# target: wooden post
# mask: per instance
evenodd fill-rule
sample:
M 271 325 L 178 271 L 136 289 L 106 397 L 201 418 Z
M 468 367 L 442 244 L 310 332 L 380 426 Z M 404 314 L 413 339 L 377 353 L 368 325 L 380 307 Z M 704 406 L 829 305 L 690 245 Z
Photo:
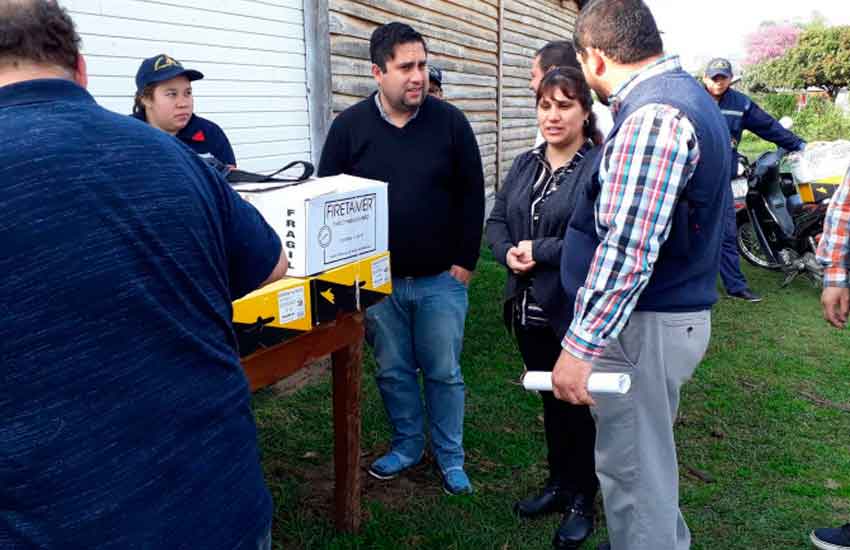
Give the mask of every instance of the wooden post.
M 262 350 L 242 359 L 243 366 L 253 391 L 269 386 L 294 373 L 317 359 L 330 354 L 332 359 L 335 485 L 335 500 L 334 521 L 337 529 L 346 532 L 355 532 L 359 529 L 361 512 L 360 495 L 360 443 L 361 429 L 360 404 L 362 361 L 362 348 L 365 331 L 363 313 L 348 313 L 338 317 L 336 321 L 322 326 L 272 348 Z
M 360 403 L 362 360 L 362 349 L 363 315 L 358 313 L 358 324 L 356 328 L 361 334 L 354 342 L 332 353 L 333 386 L 334 449 L 335 485 L 335 522 L 337 530 L 345 532 L 355 532 L 359 529 L 361 512 L 360 457 L 360 446 L 361 426 Z

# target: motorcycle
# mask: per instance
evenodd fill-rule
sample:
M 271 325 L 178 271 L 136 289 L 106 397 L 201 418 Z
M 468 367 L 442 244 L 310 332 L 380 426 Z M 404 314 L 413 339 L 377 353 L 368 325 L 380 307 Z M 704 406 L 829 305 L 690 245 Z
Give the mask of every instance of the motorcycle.
M 782 162 L 788 151 L 778 148 L 763 154 L 751 165 L 743 156 L 738 176 L 747 182 L 745 195 L 739 178 L 737 187 L 733 179 L 733 192 L 736 196 L 736 203 L 743 205 L 738 212 L 737 225 L 737 243 L 741 255 L 751 264 L 766 269 L 780 271 L 784 274 L 783 288 L 802 275 L 818 288 L 823 284 L 823 269 L 816 258 L 816 252 L 822 231 L 829 198 L 812 204 L 804 204 L 800 197 L 793 177 L 790 172 L 782 168 Z

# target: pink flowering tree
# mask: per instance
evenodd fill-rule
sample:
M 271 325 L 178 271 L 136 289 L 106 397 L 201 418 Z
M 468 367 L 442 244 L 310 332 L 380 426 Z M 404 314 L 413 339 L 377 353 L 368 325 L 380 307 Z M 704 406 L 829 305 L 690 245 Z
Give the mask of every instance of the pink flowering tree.
M 763 24 L 757 30 L 746 37 L 746 47 L 747 55 L 743 65 L 749 66 L 756 65 L 782 56 L 787 50 L 796 45 L 802 31 L 799 27 L 789 24 Z

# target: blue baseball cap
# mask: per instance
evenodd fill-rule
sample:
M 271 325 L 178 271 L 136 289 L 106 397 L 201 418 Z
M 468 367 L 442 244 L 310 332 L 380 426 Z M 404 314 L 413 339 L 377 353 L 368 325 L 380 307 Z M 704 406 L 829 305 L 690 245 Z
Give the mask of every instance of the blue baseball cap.
M 185 69 L 180 62 L 165 54 L 161 54 L 156 56 L 146 59 L 141 63 L 136 75 L 135 80 L 138 92 L 141 92 L 148 85 L 168 80 L 182 75 L 187 77 L 191 82 L 205 77 L 200 71 L 189 69 Z
M 715 78 L 717 76 L 723 76 L 731 79 L 733 76 L 731 61 L 723 58 L 714 58 L 707 64 L 704 75 L 711 79 Z

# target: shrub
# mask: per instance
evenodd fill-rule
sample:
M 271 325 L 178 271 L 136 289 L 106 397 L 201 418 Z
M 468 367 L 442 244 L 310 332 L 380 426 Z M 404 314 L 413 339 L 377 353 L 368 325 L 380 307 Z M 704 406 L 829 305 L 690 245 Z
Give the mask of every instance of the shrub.
M 806 108 L 795 115 L 793 131 L 808 141 L 829 141 L 841 139 L 850 139 L 850 117 L 843 110 L 828 99 L 823 97 L 810 98 Z
M 796 114 L 797 104 L 797 95 L 792 93 L 772 93 L 770 94 L 755 94 L 751 97 L 758 105 L 772 116 L 778 120 L 784 116 L 788 116 L 792 117 Z
M 819 141 L 832 141 L 840 139 L 850 139 L 850 116 L 824 96 L 810 98 L 806 108 L 796 113 L 796 102 L 794 94 L 766 94 L 752 97 L 760 106 L 777 119 L 783 116 L 791 116 L 794 121 L 792 131 L 808 142 Z M 749 156 L 775 148 L 772 144 L 762 140 L 747 130 L 744 134 L 738 149 Z

